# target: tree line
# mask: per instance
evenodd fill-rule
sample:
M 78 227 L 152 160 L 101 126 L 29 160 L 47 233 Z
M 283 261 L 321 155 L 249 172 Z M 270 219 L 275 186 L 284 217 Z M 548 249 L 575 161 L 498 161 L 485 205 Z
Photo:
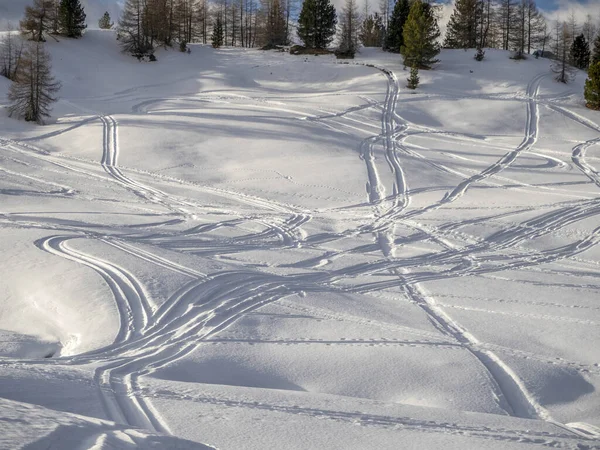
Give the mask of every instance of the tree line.
M 536 56 L 553 56 L 552 68 L 558 81 L 568 83 L 575 69 L 589 69 L 589 79 L 586 83 L 585 96 L 588 107 L 600 109 L 600 27 L 589 17 L 580 25 L 572 15 L 568 20 L 554 22 L 550 27 L 532 0 L 457 0 L 442 44 L 437 21 L 437 5 L 422 0 L 380 0 L 381 13 L 370 13 L 368 3 L 361 15 L 355 0 L 346 0 L 339 16 L 330 0 L 304 0 L 298 18 L 296 33 L 306 49 L 326 51 L 337 36 L 336 56 L 344 58 L 353 57 L 359 46 L 374 47 L 401 54 L 404 65 L 412 68 L 407 87 L 414 89 L 419 84 L 418 70 L 432 68 L 443 44 L 446 48 L 477 48 L 476 59 L 481 62 L 488 47 L 514 51 L 513 59 L 525 58 L 532 53 Z M 210 41 L 215 48 L 224 45 L 251 47 L 260 45 L 269 48 L 289 44 L 294 30 L 291 18 L 294 0 L 219 0 L 209 4 L 207 0 L 126 0 L 117 28 L 118 39 L 124 51 L 140 58 L 154 59 L 154 48 L 179 44 L 180 50 L 185 51 L 187 43 Z M 81 37 L 86 27 L 86 16 L 80 0 L 33 0 L 33 4 L 26 7 L 20 26 L 21 38 L 11 30 L 0 40 L 0 74 L 14 81 L 9 92 L 9 114 L 40 123 L 47 117 L 60 85 L 51 75 L 50 58 L 43 45 L 49 36 Z M 98 22 L 99 28 L 110 29 L 115 25 L 106 12 Z
M 225 45 L 247 47 L 284 45 L 290 43 L 292 30 L 289 22 L 294 6 L 293 0 L 218 0 L 209 3 L 208 0 L 126 0 L 118 27 L 118 36 L 124 50 L 139 58 L 150 57 L 157 47 L 185 43 L 197 42 L 206 43 L 210 40 L 214 47 Z

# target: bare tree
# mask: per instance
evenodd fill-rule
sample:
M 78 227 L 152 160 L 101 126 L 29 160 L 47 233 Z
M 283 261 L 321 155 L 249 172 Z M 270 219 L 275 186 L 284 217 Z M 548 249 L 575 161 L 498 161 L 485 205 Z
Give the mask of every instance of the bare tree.
M 8 31 L 0 41 L 0 75 L 5 77 L 11 80 L 15 80 L 23 51 L 24 45 L 24 41 L 19 37 L 15 35 L 14 30 L 10 23 L 8 26 Z
M 148 22 L 150 18 L 146 13 L 145 6 L 145 0 L 127 0 L 124 7 L 118 29 L 120 43 L 123 51 L 131 54 L 139 59 L 153 51 L 153 47 L 150 36 L 150 32 L 151 27 Z
M 569 63 L 569 50 L 573 39 L 571 35 L 571 30 L 570 23 L 564 22 L 557 28 L 556 44 L 557 52 L 555 56 L 556 58 L 553 62 L 551 68 L 552 72 L 556 74 L 555 80 L 563 83 L 567 83 L 572 80 L 576 71 Z
M 20 27 L 23 34 L 30 35 L 31 39 L 35 41 L 45 41 L 44 33 L 49 33 L 56 32 L 58 27 L 57 8 L 57 0 L 34 0 L 33 5 L 25 7 L 25 15 L 23 19 L 20 23 Z
M 592 43 L 598 29 L 597 25 L 594 22 L 591 14 L 587 14 L 586 19 L 582 27 L 582 32 L 588 43 Z
M 8 97 L 11 104 L 8 110 L 10 116 L 15 116 L 42 124 L 44 118 L 50 115 L 50 105 L 57 100 L 55 96 L 61 86 L 51 74 L 51 68 L 50 57 L 41 41 L 28 43 L 22 56 L 16 78 L 11 86 Z
M 359 38 L 360 18 L 357 5 L 356 0 L 346 0 L 339 19 L 339 25 L 340 37 L 338 49 L 336 53 L 338 56 L 354 58 L 356 52 L 359 44 Z

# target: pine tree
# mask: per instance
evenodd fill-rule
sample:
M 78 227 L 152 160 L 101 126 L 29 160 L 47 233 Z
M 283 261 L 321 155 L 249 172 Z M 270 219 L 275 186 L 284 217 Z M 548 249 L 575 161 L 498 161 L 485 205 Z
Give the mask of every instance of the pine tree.
M 140 59 L 147 55 L 152 54 L 153 46 L 147 31 L 148 29 L 147 16 L 144 6 L 143 0 L 127 0 L 124 6 L 118 30 L 122 50 Z
M 220 15 L 217 15 L 216 21 L 214 25 L 211 39 L 211 43 L 213 48 L 220 48 L 223 44 L 224 38 L 222 22 Z
M 585 82 L 584 95 L 586 102 L 586 106 L 591 109 L 600 110 L 600 62 L 596 62 L 590 66 L 588 73 L 588 78 Z
M 381 47 L 384 33 L 382 18 L 377 12 L 375 14 L 367 16 L 362 23 L 359 35 L 360 40 L 365 47 Z
M 285 12 L 281 0 L 267 0 L 264 5 L 264 18 L 265 22 L 264 27 L 264 43 L 269 47 L 273 47 L 287 44 L 287 38 Z M 240 35 L 243 46 L 245 41 L 243 31 L 241 30 Z
M 413 90 L 417 88 L 419 84 L 418 67 L 414 64 L 411 68 L 409 77 L 407 80 L 407 88 L 412 89 L 414 89 Z
M 51 104 L 58 99 L 54 96 L 60 88 L 60 83 L 56 82 L 51 74 L 50 57 L 41 42 L 31 42 L 27 46 L 22 56 L 16 78 L 11 86 L 8 97 L 11 104 L 8 109 L 10 116 L 15 116 L 42 124 L 44 118 L 49 116 Z
M 25 10 L 25 15 L 23 19 L 20 23 L 20 27 L 23 34 L 30 35 L 32 41 L 45 41 L 44 33 L 51 33 L 55 28 L 54 24 L 56 23 L 56 5 L 55 0 L 34 0 L 33 5 L 31 6 L 27 6 Z
M 591 59 L 591 63 L 594 64 L 600 62 L 600 33 L 599 33 L 596 38 L 594 42 L 594 47 Z
M 481 18 L 482 10 L 480 0 L 457 0 L 455 4 L 455 8 L 450 18 L 447 29 L 444 46 L 448 48 L 476 48 L 478 44 L 478 25 Z
M 440 53 L 440 47 L 437 41 L 440 35 L 440 33 L 434 13 L 431 5 L 420 0 L 414 0 L 407 20 L 403 30 L 404 45 L 401 50 L 404 60 L 404 66 L 414 66 L 424 69 L 429 69 L 435 63 L 439 61 L 435 58 Z
M 582 33 L 576 37 L 571 46 L 570 51 L 570 59 L 572 64 L 576 67 L 580 69 L 585 69 L 589 66 L 590 58 L 590 52 L 589 45 Z
M 359 15 L 357 6 L 355 0 L 347 0 L 341 14 L 341 33 L 340 42 L 336 53 L 337 57 L 354 58 L 356 52 L 358 47 Z
M 331 43 L 335 34 L 337 21 L 335 7 L 327 0 L 304 0 L 298 21 L 298 27 L 297 34 L 307 48 L 324 49 Z
M 395 53 L 399 53 L 404 43 L 403 31 L 410 12 L 410 5 L 409 0 L 397 0 L 390 18 L 386 35 L 385 50 Z
M 82 6 L 79 0 L 61 0 L 59 12 L 59 26 L 61 33 L 68 37 L 75 38 L 81 37 L 83 31 L 87 26 L 85 23 L 86 15 Z
M 98 25 L 100 29 L 111 29 L 114 25 L 115 24 L 111 22 L 110 14 L 106 11 L 100 20 L 99 19 Z

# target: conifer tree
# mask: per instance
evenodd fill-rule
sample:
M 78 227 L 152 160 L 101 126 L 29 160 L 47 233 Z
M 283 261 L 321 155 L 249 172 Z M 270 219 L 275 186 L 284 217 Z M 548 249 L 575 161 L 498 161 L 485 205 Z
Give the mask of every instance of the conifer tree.
M 582 33 L 576 37 L 571 46 L 570 51 L 570 58 L 572 65 L 580 69 L 585 69 L 588 67 L 590 60 L 590 52 L 589 45 Z
M 412 89 L 414 89 L 413 90 L 417 88 L 419 83 L 418 69 L 416 65 L 412 65 L 409 78 L 407 80 L 407 88 Z
M 24 48 L 24 42 L 18 35 L 17 37 L 9 23 L 8 31 L 0 39 L 0 75 L 14 81 L 19 67 Z
M 381 16 L 377 13 L 367 16 L 362 23 L 359 35 L 360 40 L 365 47 L 379 47 L 382 45 L 382 41 L 384 34 L 383 22 Z
M 585 82 L 584 95 L 586 102 L 586 106 L 591 109 L 600 110 L 600 62 L 596 62 L 590 66 L 588 73 L 588 78 Z
M 407 20 L 403 30 L 404 45 L 401 50 L 404 60 L 404 65 L 412 67 L 413 65 L 422 69 L 429 69 L 432 65 L 438 61 L 435 57 L 439 54 L 440 50 L 438 40 L 440 33 L 434 13 L 431 5 L 420 0 L 414 0 Z
M 269 0 L 264 3 L 264 13 L 265 17 L 264 32 L 264 43 L 269 47 L 287 44 L 286 19 L 282 0 Z M 240 33 L 242 44 L 244 41 L 244 32 Z
M 83 30 L 88 26 L 85 24 L 86 16 L 83 7 L 80 2 L 80 0 L 61 0 L 58 17 L 59 19 L 59 28 L 62 34 L 66 35 L 67 37 L 76 38 L 81 37 Z
M 297 34 L 307 48 L 324 49 L 331 43 L 335 34 L 337 22 L 335 7 L 327 0 L 304 0 L 298 21 L 298 27 Z
M 51 33 L 55 28 L 54 24 L 57 22 L 56 17 L 56 5 L 55 0 L 34 0 L 33 5 L 25 7 L 25 15 L 20 24 L 21 31 L 26 35 L 30 35 L 32 41 L 45 41 L 44 33 Z
M 27 46 L 22 56 L 15 80 L 11 86 L 8 97 L 11 104 L 8 109 L 10 116 L 15 116 L 42 124 L 44 118 L 49 116 L 51 104 L 58 99 L 54 96 L 60 88 L 60 83 L 56 82 L 51 74 L 50 57 L 41 42 L 30 42 Z
M 213 48 L 220 48 L 223 44 L 224 38 L 222 22 L 220 15 L 218 15 L 214 24 L 211 39 L 211 43 Z
M 572 39 L 570 28 L 566 22 L 564 22 L 557 27 L 556 46 L 556 60 L 553 61 L 551 68 L 552 72 L 556 73 L 555 80 L 567 84 L 574 76 L 576 71 L 569 65 L 569 45 Z
M 404 44 L 403 30 L 410 12 L 410 5 L 409 0 L 397 0 L 390 18 L 388 28 L 386 34 L 385 50 L 395 53 L 400 53 L 401 49 Z
M 336 55 L 348 58 L 354 58 L 356 52 L 358 47 L 359 15 L 356 0 L 347 0 L 341 14 L 341 33 L 339 46 L 336 52 Z
M 594 64 L 600 62 L 600 34 L 599 32 L 594 42 L 594 46 L 591 58 L 591 63 Z
M 111 29 L 113 26 L 115 24 L 111 22 L 110 14 L 106 11 L 100 20 L 99 20 L 98 24 L 100 29 Z
M 478 25 L 482 12 L 480 0 L 457 0 L 455 4 L 455 8 L 450 18 L 447 29 L 444 46 L 448 48 L 475 48 L 478 44 Z
M 143 0 L 126 0 L 119 24 L 118 32 L 122 50 L 140 59 L 147 55 L 152 54 L 153 46 L 148 33 L 147 15 L 144 6 Z

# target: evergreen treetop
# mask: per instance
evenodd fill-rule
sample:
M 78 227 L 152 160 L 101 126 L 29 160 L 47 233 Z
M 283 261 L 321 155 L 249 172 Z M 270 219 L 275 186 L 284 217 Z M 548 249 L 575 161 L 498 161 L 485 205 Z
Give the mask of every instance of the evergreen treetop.
M 98 24 L 100 29 L 111 29 L 113 26 L 115 24 L 111 22 L 110 14 L 106 11 L 100 20 L 99 20 Z
M 86 16 L 84 9 L 79 0 L 61 0 L 59 10 L 58 20 L 61 33 L 68 37 L 77 38 L 82 36 L 82 32 L 88 26 L 85 24 Z
M 434 13 L 431 5 L 420 0 L 414 0 L 412 4 L 408 18 L 404 26 L 403 36 L 404 40 L 404 45 L 401 50 L 404 60 L 404 66 L 415 66 L 422 69 L 430 69 L 433 64 L 439 61 L 436 57 L 440 51 L 440 46 L 438 40 L 440 33 Z
M 298 27 L 297 34 L 307 48 L 324 49 L 331 43 L 335 34 L 337 22 L 335 7 L 327 0 L 304 0 L 298 21 Z
M 455 8 L 450 18 L 447 29 L 444 46 L 448 48 L 477 48 L 478 24 L 482 13 L 480 0 L 457 0 L 455 4 Z
M 215 25 L 214 23 L 211 39 L 211 44 L 213 48 L 218 48 L 223 45 L 224 37 L 222 22 L 220 15 L 216 19 Z
M 580 69 L 585 69 L 588 67 L 590 60 L 590 52 L 589 45 L 586 40 L 583 34 L 581 34 L 576 37 L 571 46 L 570 51 L 570 57 L 572 64 L 576 67 Z
M 401 49 L 404 44 L 403 30 L 410 12 L 410 5 L 409 0 L 397 0 L 396 2 L 390 19 L 386 36 L 385 49 L 391 52 L 400 53 Z
M 359 35 L 360 40 L 365 47 L 381 47 L 384 33 L 384 29 L 381 16 L 377 13 L 367 16 L 362 23 Z

